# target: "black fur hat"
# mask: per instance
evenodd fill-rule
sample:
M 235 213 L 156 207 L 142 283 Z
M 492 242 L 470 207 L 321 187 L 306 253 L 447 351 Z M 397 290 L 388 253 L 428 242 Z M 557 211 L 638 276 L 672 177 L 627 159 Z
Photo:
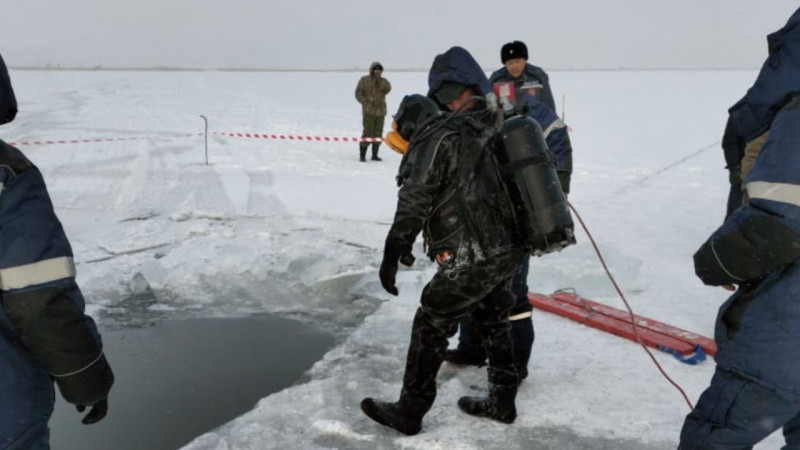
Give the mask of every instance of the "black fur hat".
M 525 43 L 521 41 L 513 41 L 506 44 L 502 46 L 501 51 L 501 60 L 504 65 L 508 60 L 518 58 L 528 59 L 528 51 L 527 47 Z

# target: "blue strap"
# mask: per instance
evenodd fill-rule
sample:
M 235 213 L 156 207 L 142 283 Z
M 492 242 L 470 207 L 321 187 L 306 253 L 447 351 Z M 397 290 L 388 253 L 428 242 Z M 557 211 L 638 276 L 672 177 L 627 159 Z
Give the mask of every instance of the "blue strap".
M 678 360 L 684 363 L 692 365 L 696 365 L 703 361 L 707 358 L 705 353 L 699 344 L 694 345 L 694 354 L 685 357 L 680 354 L 677 350 L 664 346 L 658 345 L 658 349 L 671 354 Z

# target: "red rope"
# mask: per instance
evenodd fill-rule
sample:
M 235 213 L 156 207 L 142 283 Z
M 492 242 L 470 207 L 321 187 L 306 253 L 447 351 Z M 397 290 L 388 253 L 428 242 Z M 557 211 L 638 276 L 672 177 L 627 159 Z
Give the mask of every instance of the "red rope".
M 622 291 L 619 287 L 611 273 L 591 234 L 585 224 L 580 215 L 571 203 L 567 201 L 567 204 L 577 218 L 588 237 L 605 271 L 613 285 L 616 291 L 624 303 L 630 315 L 634 333 L 638 342 L 645 351 L 661 373 L 665 379 L 679 391 L 689 408 L 693 410 L 694 406 L 683 389 L 669 376 L 654 356 L 650 350 L 643 342 L 639 334 L 635 318 L 634 313 Z

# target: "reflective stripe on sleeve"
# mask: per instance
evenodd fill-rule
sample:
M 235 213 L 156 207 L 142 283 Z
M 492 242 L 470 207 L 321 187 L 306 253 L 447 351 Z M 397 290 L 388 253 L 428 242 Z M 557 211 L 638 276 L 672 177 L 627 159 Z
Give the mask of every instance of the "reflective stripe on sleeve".
M 748 196 L 752 199 L 763 199 L 792 204 L 796 206 L 800 206 L 800 185 L 785 183 L 777 183 L 759 181 L 746 184 Z
M 72 257 L 58 257 L 29 264 L 2 269 L 0 269 L 0 288 L 4 291 L 15 289 L 19 289 L 34 285 L 46 283 L 66 278 L 74 277 L 76 273 L 74 262 Z
M 566 126 L 564 122 L 559 118 L 554 121 L 543 131 L 543 135 L 545 139 L 548 137 L 551 132 L 557 129 L 563 128 Z

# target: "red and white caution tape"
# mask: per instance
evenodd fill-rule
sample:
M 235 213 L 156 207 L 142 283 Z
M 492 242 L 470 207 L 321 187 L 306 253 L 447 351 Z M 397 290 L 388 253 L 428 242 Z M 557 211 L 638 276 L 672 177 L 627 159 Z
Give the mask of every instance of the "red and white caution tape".
M 125 137 L 98 138 L 84 139 L 58 140 L 40 140 L 30 141 L 8 142 L 9 145 L 20 147 L 21 146 L 33 146 L 54 145 L 75 144 L 92 143 L 139 140 L 164 139 L 187 137 L 202 136 L 204 133 L 188 133 L 171 136 L 147 136 Z
M 243 133 L 239 132 L 235 133 L 227 132 L 214 132 L 211 134 L 229 137 L 282 140 L 287 140 L 325 142 L 380 142 L 384 140 L 382 137 L 339 137 L 323 136 L 275 134 Z
M 209 134 L 226 137 L 239 138 L 268 139 L 290 141 L 335 142 L 381 142 L 385 140 L 381 137 L 355 137 L 296 135 L 288 134 L 246 133 L 242 132 L 213 132 Z M 107 142 L 177 138 L 203 136 L 203 133 L 188 133 L 186 134 L 179 134 L 172 136 L 153 136 L 119 137 L 60 140 L 33 140 L 13 142 L 8 143 L 13 146 L 33 146 L 56 145 L 97 143 Z

